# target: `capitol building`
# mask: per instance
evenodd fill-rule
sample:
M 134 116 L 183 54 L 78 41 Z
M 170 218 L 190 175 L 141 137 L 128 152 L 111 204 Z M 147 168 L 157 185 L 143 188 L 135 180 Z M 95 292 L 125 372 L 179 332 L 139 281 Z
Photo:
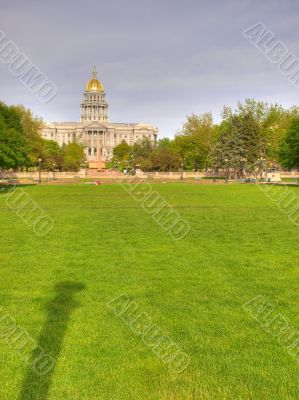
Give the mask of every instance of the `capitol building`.
M 75 141 L 83 145 L 86 157 L 90 168 L 97 168 L 98 163 L 108 161 L 112 158 L 114 147 L 124 141 L 131 145 L 145 138 L 149 138 L 154 143 L 157 139 L 158 129 L 150 125 L 139 123 L 130 124 L 124 123 L 110 123 L 109 118 L 109 106 L 106 100 L 106 96 L 102 82 L 97 77 L 97 72 L 94 66 L 92 73 L 92 79 L 88 81 L 85 88 L 83 100 L 81 106 L 80 122 L 61 122 L 45 123 L 44 127 L 41 134 L 43 138 L 56 141 L 61 146 Z

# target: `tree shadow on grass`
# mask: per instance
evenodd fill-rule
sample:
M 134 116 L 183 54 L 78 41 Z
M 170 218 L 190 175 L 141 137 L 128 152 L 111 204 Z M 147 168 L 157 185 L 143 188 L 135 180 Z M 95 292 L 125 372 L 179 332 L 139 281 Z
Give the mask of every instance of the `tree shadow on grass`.
M 0 197 L 2 194 L 4 198 L 6 196 L 4 195 L 10 194 L 8 193 L 12 191 L 15 190 L 16 186 L 14 185 L 7 185 L 9 184 L 4 185 L 0 184 Z
M 60 354 L 69 319 L 74 309 L 81 305 L 74 299 L 75 293 L 82 290 L 86 287 L 82 283 L 68 282 L 61 282 L 55 286 L 55 297 L 46 305 L 47 315 L 47 319 L 40 334 L 36 347 L 32 353 L 19 396 L 17 400 L 46 400 L 48 396 L 56 364 Z

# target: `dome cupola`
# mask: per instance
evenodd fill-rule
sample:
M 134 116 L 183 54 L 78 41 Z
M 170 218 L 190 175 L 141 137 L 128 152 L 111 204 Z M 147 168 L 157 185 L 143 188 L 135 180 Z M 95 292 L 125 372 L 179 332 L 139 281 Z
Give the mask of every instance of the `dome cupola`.
M 102 83 L 101 81 L 97 79 L 97 72 L 95 67 L 94 66 L 92 73 L 92 79 L 87 82 L 85 89 L 86 91 L 97 92 L 104 92 L 104 88 Z

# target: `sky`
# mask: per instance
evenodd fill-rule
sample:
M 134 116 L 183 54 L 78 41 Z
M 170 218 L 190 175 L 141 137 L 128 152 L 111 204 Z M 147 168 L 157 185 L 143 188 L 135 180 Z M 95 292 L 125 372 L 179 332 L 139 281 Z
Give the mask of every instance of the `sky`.
M 286 107 L 299 103 L 299 92 L 277 68 L 242 35 L 243 31 L 260 22 L 273 32 L 277 40 L 281 40 L 288 50 L 299 57 L 299 2 L 295 0 L 150 0 L 72 0 L 45 0 L 0 0 L 0 29 L 57 87 L 58 91 L 56 97 L 48 103 L 44 104 L 10 72 L 8 65 L 0 62 L 0 100 L 10 104 L 22 104 L 47 121 L 79 121 L 81 103 L 85 85 L 90 78 L 93 65 L 97 68 L 99 77 L 104 85 L 110 109 L 109 114 L 111 122 L 146 123 L 159 127 L 160 137 L 172 137 L 179 131 L 187 116 L 193 113 L 200 114 L 211 110 L 216 123 L 220 120 L 223 104 L 236 108 L 237 102 L 249 98 L 281 104 Z

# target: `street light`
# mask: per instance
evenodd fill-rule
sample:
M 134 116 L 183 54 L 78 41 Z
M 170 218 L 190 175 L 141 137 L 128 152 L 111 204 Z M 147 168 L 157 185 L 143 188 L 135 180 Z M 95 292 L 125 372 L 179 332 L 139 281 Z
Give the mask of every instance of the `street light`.
M 260 180 L 262 181 L 263 178 L 264 166 L 266 159 L 264 157 L 260 157 L 258 160 L 260 164 Z
M 247 160 L 244 156 L 241 160 L 242 169 L 241 174 L 245 176 L 246 177 L 245 171 L 245 167 Z
M 83 167 L 85 170 L 85 177 L 87 177 L 88 173 L 88 161 L 85 160 L 87 159 L 82 159 L 82 163 Z
M 54 182 L 56 180 L 55 175 L 55 171 L 56 163 L 53 163 L 53 174 Z
M 42 160 L 40 157 L 38 160 L 38 166 L 39 178 L 38 182 L 39 181 L 40 184 L 41 182 L 41 164 Z
M 229 173 L 229 161 L 226 157 L 224 160 L 226 167 L 225 179 L 225 183 L 229 182 L 228 181 L 229 175 L 228 177 Z
M 132 169 L 132 170 L 131 174 L 134 175 L 135 175 L 135 161 L 134 156 L 135 155 L 131 154 L 130 159 L 130 166 Z
M 184 164 L 182 161 L 181 166 L 181 175 L 180 179 L 183 180 L 184 178 L 184 174 L 183 176 L 184 172 Z

